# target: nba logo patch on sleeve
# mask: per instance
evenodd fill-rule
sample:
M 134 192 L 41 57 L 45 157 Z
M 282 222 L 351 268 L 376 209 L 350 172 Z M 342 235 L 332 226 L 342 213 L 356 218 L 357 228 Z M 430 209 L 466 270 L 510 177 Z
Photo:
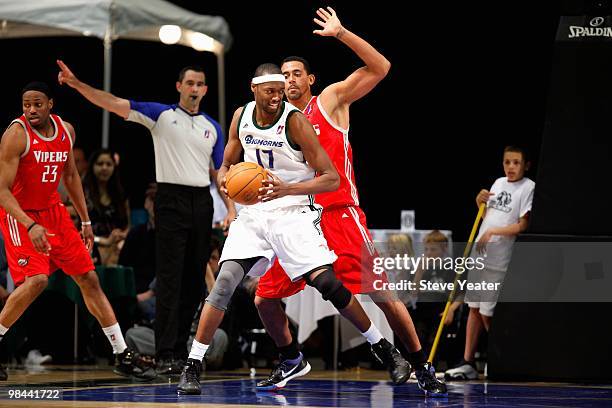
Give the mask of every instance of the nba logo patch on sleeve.
M 20 256 L 18 259 L 18 264 L 20 267 L 24 267 L 28 265 L 29 261 L 29 256 Z

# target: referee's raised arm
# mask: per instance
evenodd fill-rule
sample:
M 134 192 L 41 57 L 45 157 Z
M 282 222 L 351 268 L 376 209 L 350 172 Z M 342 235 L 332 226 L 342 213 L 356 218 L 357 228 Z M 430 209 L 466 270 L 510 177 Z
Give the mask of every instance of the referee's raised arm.
M 58 82 L 61 84 L 66 84 L 78 91 L 81 94 L 92 103 L 100 107 L 127 119 L 130 112 L 130 102 L 126 99 L 118 97 L 108 92 L 94 88 L 87 84 L 79 80 L 64 62 L 60 60 L 56 60 L 61 72 L 58 73 Z

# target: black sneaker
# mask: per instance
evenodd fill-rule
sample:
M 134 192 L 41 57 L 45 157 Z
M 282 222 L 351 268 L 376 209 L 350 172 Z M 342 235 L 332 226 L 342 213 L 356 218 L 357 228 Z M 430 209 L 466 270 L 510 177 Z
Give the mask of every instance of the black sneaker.
M 285 387 L 288 381 L 294 378 L 306 375 L 311 370 L 311 366 L 300 352 L 300 361 L 296 364 L 292 364 L 288 360 L 284 360 L 273 369 L 269 377 L 261 381 L 256 384 L 256 389 L 262 391 L 279 389 Z
M 0 381 L 6 381 L 8 379 L 8 375 L 4 367 L 0 364 Z
M 177 394 L 196 395 L 201 394 L 200 381 L 200 377 L 202 369 L 202 363 L 195 359 L 190 359 L 188 358 L 186 362 L 180 375 L 180 380 L 177 389 Z
M 139 354 L 128 348 L 122 353 L 115 355 L 115 366 L 113 372 L 116 374 L 126 377 L 132 377 L 137 380 L 142 381 L 149 381 L 155 379 L 157 376 L 154 369 L 140 360 Z
M 388 370 L 393 384 L 397 385 L 405 383 L 410 378 L 411 367 L 408 361 L 404 359 L 400 353 L 390 342 L 383 338 L 377 343 L 371 346 L 372 351 L 374 355 Z
M 447 397 L 448 395 L 447 388 L 445 383 L 437 379 L 434 367 L 428 362 L 422 366 L 415 369 L 415 376 L 416 376 L 419 388 L 424 391 L 425 395 L 429 397 Z
M 156 372 L 158 375 L 177 376 L 181 375 L 183 368 L 185 365 L 185 361 L 171 357 L 172 358 L 163 359 L 163 358 L 158 361 L 156 367 Z

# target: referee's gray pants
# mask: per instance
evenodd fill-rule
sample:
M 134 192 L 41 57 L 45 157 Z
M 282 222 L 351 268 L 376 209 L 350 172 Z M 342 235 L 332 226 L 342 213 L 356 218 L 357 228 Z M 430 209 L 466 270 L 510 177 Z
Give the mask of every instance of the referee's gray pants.
M 194 315 L 205 291 L 205 267 L 210 255 L 210 244 L 212 224 L 213 204 L 208 187 L 193 187 L 164 183 L 159 183 L 155 203 L 156 247 L 156 272 L 157 282 L 155 290 L 156 297 L 155 340 L 157 358 L 179 358 L 186 359 L 188 352 L 186 345 Z

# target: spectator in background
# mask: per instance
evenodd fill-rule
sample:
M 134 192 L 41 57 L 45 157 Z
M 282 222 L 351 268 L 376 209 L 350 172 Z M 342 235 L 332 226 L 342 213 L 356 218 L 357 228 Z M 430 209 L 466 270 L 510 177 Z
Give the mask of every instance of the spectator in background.
M 134 268 L 134 273 L 137 293 L 142 293 L 147 291 L 152 280 L 155 276 L 156 258 L 156 254 L 155 241 L 156 237 L 155 228 L 155 217 L 154 206 L 157 190 L 157 183 L 151 183 L 145 192 L 144 207 L 147 213 L 148 218 L 146 223 L 131 228 L 121 250 L 118 263 L 124 266 L 128 266 Z
M 514 146 L 508 146 L 504 149 L 502 162 L 505 176 L 497 179 L 489 190 L 482 189 L 476 197 L 476 206 L 487 205 L 472 254 L 472 258 L 483 257 L 484 269 L 473 268 L 468 271 L 467 283 L 485 282 L 489 284 L 503 283 L 511 257 L 513 244 L 517 236 L 527 229 L 532 205 L 535 183 L 524 175 L 530 165 L 524 149 Z M 464 298 L 469 307 L 464 358 L 457 366 L 446 371 L 444 377 L 454 380 L 471 380 L 479 378 L 475 363 L 475 355 L 481 333 L 489 331 L 499 292 L 499 287 L 494 290 L 486 290 L 467 289 Z
M 105 265 L 117 264 L 120 248 L 127 235 L 129 227 L 129 204 L 120 181 L 119 170 L 112 152 L 107 149 L 101 149 L 93 153 L 89 161 L 89 167 L 83 181 L 88 208 L 96 243 L 100 252 L 100 264 Z
M 413 281 L 417 289 L 411 293 L 411 315 L 415 324 L 420 339 L 422 339 L 424 348 L 429 352 L 433 343 L 437 330 L 438 324 L 445 307 L 450 292 L 442 289 L 421 290 L 420 282 L 424 281 L 436 284 L 453 282 L 455 274 L 453 270 L 447 270 L 442 267 L 444 258 L 449 256 L 448 249 L 448 238 L 438 230 L 433 230 L 424 237 L 424 254 L 425 268 L 420 263 L 414 275 Z M 460 303 L 453 303 L 446 317 L 445 326 L 453 323 L 454 313 Z
M 155 318 L 155 295 L 156 279 L 155 276 L 144 291 L 138 291 L 137 296 L 138 307 L 141 315 L 140 321 L 142 325 L 147 326 L 152 326 Z M 148 354 L 154 355 L 154 352 Z
M 387 237 L 386 248 L 386 257 L 393 258 L 397 256 L 404 257 L 405 255 L 409 257 L 414 257 L 414 252 L 412 239 L 408 234 L 402 233 L 395 234 L 392 234 Z M 387 268 L 385 271 L 390 282 L 397 282 L 409 280 L 411 278 L 410 271 L 405 268 L 399 269 L 393 269 Z M 396 296 L 406 305 L 410 299 L 410 291 L 397 291 Z

